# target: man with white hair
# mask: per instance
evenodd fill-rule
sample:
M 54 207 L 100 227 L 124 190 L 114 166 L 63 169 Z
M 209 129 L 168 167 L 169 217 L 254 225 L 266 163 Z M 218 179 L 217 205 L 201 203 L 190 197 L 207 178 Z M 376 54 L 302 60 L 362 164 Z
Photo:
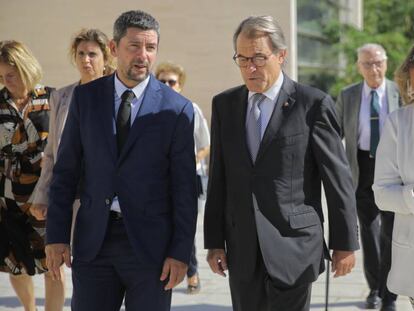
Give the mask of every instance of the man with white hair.
M 371 188 L 373 183 L 375 162 L 375 155 L 381 131 L 386 118 L 389 113 L 400 106 L 400 98 L 397 87 L 394 82 L 385 78 L 387 67 L 387 57 L 386 52 L 380 44 L 367 43 L 357 49 L 358 59 L 357 64 L 359 72 L 365 80 L 347 87 L 341 91 L 337 101 L 336 108 L 345 141 L 345 149 L 352 172 L 353 180 L 356 193 L 357 209 L 359 221 L 364 263 L 364 273 L 370 289 L 366 302 L 366 309 L 376 309 L 380 307 L 382 298 L 381 311 L 395 311 L 395 301 L 397 296 L 389 291 L 386 287 L 386 282 L 391 260 L 391 241 L 394 213 L 380 211 L 375 203 L 373 192 Z
M 211 125 L 212 132 L 209 180 L 204 222 L 204 235 L 205 247 L 208 251 L 207 260 L 213 272 L 225 277 L 228 269 L 233 311 L 310 311 L 311 285 L 325 268 L 324 259 L 329 257 L 328 248 L 332 250 L 332 270 L 337 278 L 351 272 L 355 264 L 354 251 L 359 248 L 357 233 L 357 219 L 352 179 L 341 140 L 339 127 L 335 115 L 334 101 L 328 95 L 317 89 L 300 84 L 290 79 L 282 68 L 288 54 L 283 32 L 276 20 L 270 16 L 250 16 L 240 23 L 233 36 L 234 54 L 233 59 L 240 71 L 244 84 L 222 92 L 213 98 Z M 329 246 L 324 243 L 321 195 L 321 180 L 326 190 L 329 221 Z

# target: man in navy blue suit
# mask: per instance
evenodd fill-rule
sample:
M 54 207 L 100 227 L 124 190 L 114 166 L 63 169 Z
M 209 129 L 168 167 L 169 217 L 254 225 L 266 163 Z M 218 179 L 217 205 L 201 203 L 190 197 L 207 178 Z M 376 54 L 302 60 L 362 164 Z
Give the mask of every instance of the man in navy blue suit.
M 114 38 L 111 42 L 111 51 L 118 61 L 116 74 L 76 87 L 61 141 L 49 195 L 47 230 L 47 265 L 55 278 L 60 278 L 59 267 L 64 263 L 72 268 L 73 289 L 72 310 L 79 311 L 102 310 L 119 310 L 124 298 L 126 310 L 170 310 L 171 300 L 171 289 L 181 282 L 185 276 L 194 238 L 197 213 L 197 202 L 195 186 L 195 167 L 193 133 L 193 112 L 192 103 L 157 80 L 150 73 L 157 55 L 159 39 L 159 24 L 151 15 L 141 11 L 130 11 L 122 14 L 114 23 Z M 80 195 L 81 206 L 76 217 L 73 239 L 73 258 L 72 263 L 70 247 L 72 215 L 72 204 L 76 195 Z

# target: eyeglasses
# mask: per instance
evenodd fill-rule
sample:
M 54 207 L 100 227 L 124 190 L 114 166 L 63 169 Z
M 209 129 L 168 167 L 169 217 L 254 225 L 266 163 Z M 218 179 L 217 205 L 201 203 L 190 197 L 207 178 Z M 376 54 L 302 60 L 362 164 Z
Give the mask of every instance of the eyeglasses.
M 382 68 L 384 64 L 385 60 L 386 59 L 382 59 L 382 60 L 370 62 L 360 62 L 361 65 L 366 69 L 370 69 L 374 66 L 378 68 Z
M 174 87 L 177 83 L 179 81 L 171 79 L 167 80 L 163 79 L 160 79 L 159 81 L 170 86 L 170 87 Z
M 249 59 L 256 67 L 261 67 L 265 65 L 267 61 L 272 54 L 272 53 L 268 55 L 261 55 L 263 54 L 256 55 L 252 57 L 247 57 L 240 55 L 236 54 L 232 57 L 237 66 L 242 67 L 247 67 L 249 63 Z

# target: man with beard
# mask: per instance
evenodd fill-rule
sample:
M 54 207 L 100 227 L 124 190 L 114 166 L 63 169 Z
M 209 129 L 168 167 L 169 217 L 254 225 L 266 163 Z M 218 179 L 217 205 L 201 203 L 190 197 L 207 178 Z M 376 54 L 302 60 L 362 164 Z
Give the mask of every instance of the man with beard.
M 118 60 L 116 74 L 79 86 L 75 89 L 60 147 L 50 190 L 47 229 L 47 265 L 55 278 L 59 278 L 59 267 L 63 262 L 72 267 L 73 290 L 72 310 L 119 310 L 125 297 L 126 310 L 170 310 L 171 300 L 171 289 L 181 282 L 185 276 L 194 240 L 197 208 L 193 130 L 193 112 L 192 103 L 157 80 L 149 73 L 156 60 L 159 40 L 159 24 L 151 15 L 141 11 L 129 11 L 121 15 L 114 24 L 114 38 L 110 45 L 112 53 Z M 73 241 L 73 260 L 71 263 L 70 238 L 72 218 L 72 203 L 78 193 L 82 204 L 76 217 Z

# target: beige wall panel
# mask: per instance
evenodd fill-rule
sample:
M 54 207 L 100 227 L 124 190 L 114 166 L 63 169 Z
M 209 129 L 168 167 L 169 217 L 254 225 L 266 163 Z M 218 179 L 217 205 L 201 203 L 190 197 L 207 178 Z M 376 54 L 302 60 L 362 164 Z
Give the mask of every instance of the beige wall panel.
M 114 1 L 92 0 L 74 0 L 70 1 L 58 0 L 1 0 L 2 6 L 0 13 L 0 40 L 13 39 L 22 41 L 29 46 L 41 63 L 44 70 L 43 83 L 60 88 L 78 79 L 77 70 L 69 63 L 68 48 L 71 36 L 82 27 L 99 28 L 112 37 L 112 26 L 114 21 L 122 12 L 133 9 L 139 9 L 149 12 L 161 23 L 161 38 L 158 61 L 171 60 L 183 65 L 189 75 L 183 94 L 200 105 L 209 119 L 212 96 L 228 88 L 242 83 L 238 70 L 233 61 L 232 35 L 239 22 L 249 15 L 270 14 L 278 20 L 285 32 L 291 54 L 285 70 L 292 76 L 296 77 L 296 58 L 295 53 L 296 39 L 295 0 L 285 0 L 230 1 L 222 0 L 168 0 L 140 1 L 122 0 Z

